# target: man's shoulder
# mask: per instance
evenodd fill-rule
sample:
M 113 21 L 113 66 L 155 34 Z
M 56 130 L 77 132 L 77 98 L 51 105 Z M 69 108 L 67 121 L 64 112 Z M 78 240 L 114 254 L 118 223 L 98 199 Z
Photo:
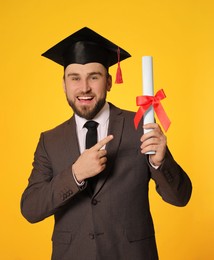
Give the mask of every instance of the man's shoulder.
M 124 123 L 124 129 L 127 129 L 131 134 L 130 130 L 131 131 L 133 131 L 132 133 L 138 135 L 138 136 L 142 136 L 143 132 L 143 128 L 142 127 L 138 127 L 136 130 L 134 124 L 134 120 L 136 113 L 136 112 L 126 109 L 124 109 L 117 107 L 114 105 L 110 103 L 110 120 L 111 122 L 120 121 L 123 125 Z M 142 125 L 143 123 L 143 117 L 141 123 Z
M 134 116 L 136 112 L 123 108 L 120 108 L 109 102 L 110 107 L 110 111 L 113 113 L 122 114 L 132 116 Z
M 52 135 L 56 135 L 60 134 L 61 136 L 62 132 L 63 132 L 67 129 L 71 127 L 73 119 L 73 117 L 69 119 L 52 128 L 47 130 L 42 133 L 43 134 L 46 136 Z

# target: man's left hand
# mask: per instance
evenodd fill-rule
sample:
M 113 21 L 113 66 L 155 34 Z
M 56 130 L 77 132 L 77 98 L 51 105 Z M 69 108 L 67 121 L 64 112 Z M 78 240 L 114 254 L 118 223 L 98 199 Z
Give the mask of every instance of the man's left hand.
M 145 134 L 141 137 L 141 140 L 142 144 L 140 148 L 141 148 L 141 152 L 144 154 L 150 151 L 154 151 L 156 153 L 154 154 L 150 154 L 149 157 L 151 163 L 155 166 L 160 166 L 162 163 L 164 159 L 166 151 L 167 140 L 159 125 L 155 123 L 150 123 L 143 126 L 144 129 L 151 129 L 151 131 Z

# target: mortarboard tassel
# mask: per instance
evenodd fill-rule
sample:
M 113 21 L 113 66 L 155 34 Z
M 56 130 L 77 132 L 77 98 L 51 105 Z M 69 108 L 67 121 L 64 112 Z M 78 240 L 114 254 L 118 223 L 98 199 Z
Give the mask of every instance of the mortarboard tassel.
M 118 84 L 123 83 L 122 74 L 121 68 L 120 65 L 120 50 L 118 46 L 118 52 L 117 50 L 118 58 L 118 65 L 116 74 L 116 78 L 115 83 Z

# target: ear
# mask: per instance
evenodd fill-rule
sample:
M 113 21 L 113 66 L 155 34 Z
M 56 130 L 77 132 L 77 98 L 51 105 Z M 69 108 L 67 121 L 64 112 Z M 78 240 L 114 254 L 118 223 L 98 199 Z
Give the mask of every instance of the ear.
M 109 92 L 111 90 L 112 84 L 112 77 L 110 74 L 107 79 L 107 91 Z
M 65 76 L 63 76 L 62 83 L 63 89 L 66 94 L 66 87 L 65 80 Z

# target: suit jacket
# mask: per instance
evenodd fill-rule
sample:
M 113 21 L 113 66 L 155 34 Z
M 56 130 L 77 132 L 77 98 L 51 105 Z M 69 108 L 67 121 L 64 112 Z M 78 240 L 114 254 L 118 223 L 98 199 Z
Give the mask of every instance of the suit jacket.
M 108 159 L 106 169 L 99 176 L 95 191 L 91 193 L 89 187 L 80 188 L 76 185 L 71 172 L 71 166 L 80 155 L 74 117 L 53 129 L 42 134 L 37 147 L 28 186 L 22 195 L 21 206 L 22 213 L 29 222 L 34 223 L 42 220 L 52 215 L 56 218 L 52 237 L 53 245 L 52 260 L 58 260 L 142 260 L 154 260 L 158 259 L 153 223 L 150 212 L 148 196 L 148 185 L 151 178 L 155 181 L 157 191 L 165 202 L 178 206 L 185 206 L 191 197 L 191 183 L 187 175 L 175 161 L 168 150 L 163 165 L 156 170 L 150 166 L 145 155 L 140 153 L 140 138 L 143 133 L 142 127 L 135 131 L 133 120 L 135 113 L 119 109 L 110 103 L 110 117 L 108 133 L 114 135 L 114 139 L 106 145 Z

